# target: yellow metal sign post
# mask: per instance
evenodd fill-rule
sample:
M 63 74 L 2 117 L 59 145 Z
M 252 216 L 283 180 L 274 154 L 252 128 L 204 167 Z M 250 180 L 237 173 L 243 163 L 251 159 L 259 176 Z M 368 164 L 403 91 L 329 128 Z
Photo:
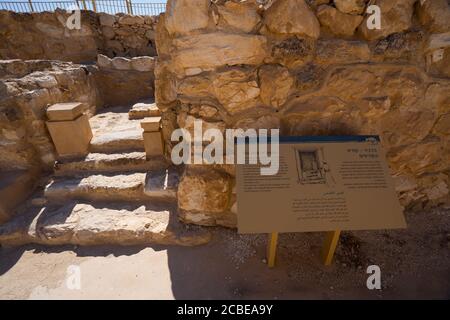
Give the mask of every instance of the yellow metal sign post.
M 268 235 L 269 236 L 268 240 L 267 253 L 267 263 L 270 268 L 274 267 L 275 263 L 276 254 L 278 235 L 279 234 L 275 232 Z
M 323 248 L 322 255 L 322 260 L 325 266 L 329 266 L 332 262 L 337 245 L 339 241 L 340 233 L 342 231 L 336 230 L 338 231 L 332 231 L 327 233 Z M 268 234 L 267 255 L 267 263 L 269 268 L 273 268 L 275 265 L 277 244 L 278 240 L 278 234 L 279 233 L 276 232 Z

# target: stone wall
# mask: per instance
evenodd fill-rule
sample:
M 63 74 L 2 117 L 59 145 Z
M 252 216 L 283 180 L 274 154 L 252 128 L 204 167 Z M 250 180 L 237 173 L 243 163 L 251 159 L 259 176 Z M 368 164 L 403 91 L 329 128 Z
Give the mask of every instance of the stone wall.
M 129 105 L 141 100 L 153 100 L 154 94 L 154 74 L 155 58 L 146 56 L 136 57 L 132 58 L 118 57 L 111 59 L 104 55 L 99 55 L 97 61 L 97 67 L 94 72 L 96 83 L 102 100 L 105 106 L 125 105 Z
M 67 62 L 59 62 L 44 60 L 33 60 L 29 61 L 17 60 L 0 60 L 0 171 L 37 169 L 52 169 L 56 155 L 53 144 L 45 124 L 47 107 L 55 103 L 77 101 L 85 103 L 87 114 L 94 114 L 96 107 L 102 105 L 94 80 L 94 76 L 85 66 L 77 65 Z
M 98 53 L 102 53 L 110 57 L 121 56 L 131 57 L 140 56 L 152 56 L 156 54 L 154 35 L 154 26 L 158 17 L 144 16 L 134 16 L 122 14 L 114 15 L 85 11 L 81 11 L 81 29 L 69 30 L 65 25 L 69 14 L 62 10 L 54 12 L 30 13 L 17 13 L 0 10 L 0 59 L 44 59 L 69 61 L 77 63 L 85 63 L 95 61 Z
M 194 119 L 202 119 L 207 127 L 226 128 L 280 128 L 282 135 L 320 135 L 379 134 L 386 150 L 401 202 L 405 206 L 418 208 L 449 202 L 450 136 L 450 9 L 446 0 L 381 0 L 369 1 L 381 8 L 381 30 L 368 30 L 367 25 L 368 16 L 364 14 L 369 0 L 300 0 L 248 1 L 168 0 L 166 13 L 160 16 L 156 36 L 158 59 L 155 73 L 156 103 L 163 112 L 164 137 L 171 150 L 170 134 L 174 128 L 181 127 L 191 130 Z M 233 167 L 224 165 L 204 166 L 189 165 L 181 180 L 178 192 L 180 217 L 188 223 L 235 226 L 236 209 Z

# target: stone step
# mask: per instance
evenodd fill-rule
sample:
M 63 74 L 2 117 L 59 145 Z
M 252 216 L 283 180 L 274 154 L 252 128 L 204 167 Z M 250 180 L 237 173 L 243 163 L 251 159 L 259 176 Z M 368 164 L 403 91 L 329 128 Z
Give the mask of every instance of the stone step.
M 158 200 L 168 200 L 176 198 L 176 192 L 178 184 L 178 172 L 173 168 L 153 171 L 146 173 L 141 172 L 117 175 L 107 174 L 103 174 L 85 175 L 67 178 L 63 177 L 55 177 L 46 187 L 44 193 L 46 198 L 55 203 L 68 201 L 66 199 L 84 199 L 98 201 L 104 200 L 113 201 L 129 201 Z
M 67 175 L 72 173 L 89 172 L 93 173 L 110 172 L 150 171 L 161 169 L 165 169 L 170 165 L 164 157 L 154 157 L 147 159 L 145 152 L 131 152 L 129 153 L 115 153 L 111 154 L 99 153 L 90 153 L 87 155 L 82 157 L 69 159 L 63 159 L 57 162 L 55 166 L 55 175 Z
M 154 244 L 191 246 L 205 244 L 211 239 L 211 233 L 199 227 L 187 226 L 179 222 L 176 216 L 176 203 L 167 204 L 163 207 L 146 204 L 133 204 L 110 203 L 71 203 L 59 206 L 36 208 L 28 208 L 21 214 L 15 217 L 7 223 L 0 226 L 0 244 L 13 246 L 33 243 L 47 245 L 80 245 L 84 246 L 99 245 L 143 245 Z
M 93 132 L 93 137 L 90 143 L 90 152 L 97 153 L 115 153 L 129 151 L 144 151 L 143 136 L 143 131 L 140 125 L 140 120 L 128 120 L 128 111 L 123 107 L 119 107 L 117 108 L 109 108 L 92 117 L 89 121 Z
M 110 132 L 98 134 L 93 137 L 90 143 L 89 151 L 96 153 L 112 153 L 134 151 L 143 151 L 144 149 L 143 137 L 142 133 L 143 133 L 142 129 L 134 130 L 125 130 L 114 132 Z
M 133 105 L 131 109 L 129 110 L 128 115 L 130 120 L 141 119 L 143 119 L 147 117 L 154 117 L 161 116 L 161 112 L 154 102 L 152 103 L 144 102 L 140 102 L 142 103 L 137 103 Z

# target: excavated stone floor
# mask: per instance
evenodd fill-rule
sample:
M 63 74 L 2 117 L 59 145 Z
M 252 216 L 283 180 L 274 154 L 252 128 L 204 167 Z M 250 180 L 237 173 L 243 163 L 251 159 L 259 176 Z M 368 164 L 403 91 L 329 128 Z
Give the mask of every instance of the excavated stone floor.
M 142 132 L 139 119 L 129 120 L 129 106 L 105 109 L 90 119 L 93 135 L 89 154 L 83 157 L 61 159 L 55 165 L 55 174 L 42 179 L 41 186 L 35 193 L 18 211 L 14 218 L 0 227 L 0 244 L 5 245 L 16 245 L 30 243 L 53 245 L 73 244 L 78 245 L 125 245 L 150 244 L 197 245 L 207 243 L 211 237 L 209 231 L 197 227 L 187 226 L 178 221 L 176 210 L 176 194 L 179 178 L 179 168 L 172 167 L 162 156 L 147 158 L 144 151 Z

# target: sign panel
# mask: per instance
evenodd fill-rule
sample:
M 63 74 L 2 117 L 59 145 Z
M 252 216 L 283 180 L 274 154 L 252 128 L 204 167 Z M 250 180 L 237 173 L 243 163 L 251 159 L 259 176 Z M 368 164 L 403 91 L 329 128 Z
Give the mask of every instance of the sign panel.
M 378 136 L 340 136 L 336 137 L 280 137 L 279 154 L 279 169 L 277 175 L 261 175 L 261 165 L 237 165 L 238 232 L 243 233 L 301 232 L 344 230 L 359 230 L 405 228 L 406 224 L 393 184 Z

